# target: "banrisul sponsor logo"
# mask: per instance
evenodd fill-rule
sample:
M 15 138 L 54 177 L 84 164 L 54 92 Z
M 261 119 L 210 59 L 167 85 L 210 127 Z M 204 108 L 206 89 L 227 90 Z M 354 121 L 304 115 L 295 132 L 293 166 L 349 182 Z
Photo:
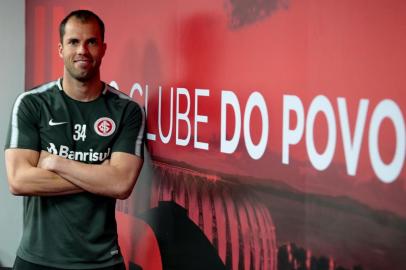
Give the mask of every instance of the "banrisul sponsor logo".
M 47 147 L 47 151 L 50 153 L 72 160 L 87 162 L 92 162 L 103 161 L 110 156 L 111 148 L 108 148 L 106 152 L 97 152 L 92 150 L 94 149 L 90 148 L 88 152 L 80 151 L 75 151 L 71 150 L 68 146 L 62 145 L 60 145 L 58 149 L 54 143 L 49 143 L 49 147 Z

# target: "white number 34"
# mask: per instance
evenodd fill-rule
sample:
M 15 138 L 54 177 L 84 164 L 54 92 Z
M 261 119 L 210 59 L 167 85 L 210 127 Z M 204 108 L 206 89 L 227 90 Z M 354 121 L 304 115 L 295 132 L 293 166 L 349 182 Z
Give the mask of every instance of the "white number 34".
M 86 125 L 75 124 L 74 129 L 74 133 L 73 138 L 75 141 L 79 141 L 80 140 L 85 141 L 86 137 Z

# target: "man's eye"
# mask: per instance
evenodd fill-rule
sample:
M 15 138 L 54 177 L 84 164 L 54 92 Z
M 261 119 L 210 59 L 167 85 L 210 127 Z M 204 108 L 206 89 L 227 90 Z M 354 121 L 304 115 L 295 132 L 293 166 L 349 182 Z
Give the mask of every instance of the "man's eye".
M 75 45 L 79 42 L 76 40 L 70 40 L 69 39 L 68 44 L 73 45 Z

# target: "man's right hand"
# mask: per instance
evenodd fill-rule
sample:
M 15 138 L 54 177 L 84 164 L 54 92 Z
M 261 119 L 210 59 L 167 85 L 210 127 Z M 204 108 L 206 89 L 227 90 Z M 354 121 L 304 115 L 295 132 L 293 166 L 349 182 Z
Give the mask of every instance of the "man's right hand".
M 70 194 L 83 192 L 83 190 L 57 174 L 44 168 L 50 166 L 50 162 L 55 162 L 50 159 L 52 155 L 44 151 L 41 154 L 41 158 L 39 152 L 27 149 L 5 149 L 5 161 L 10 192 L 15 195 L 27 195 L 50 196 Z

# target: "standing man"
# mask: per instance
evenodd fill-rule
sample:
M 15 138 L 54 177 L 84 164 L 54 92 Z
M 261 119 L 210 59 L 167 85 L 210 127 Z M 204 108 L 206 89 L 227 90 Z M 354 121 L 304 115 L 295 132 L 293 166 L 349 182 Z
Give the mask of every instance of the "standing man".
M 77 10 L 69 14 L 60 24 L 60 35 L 59 54 L 64 62 L 64 72 L 62 78 L 21 94 L 17 99 L 13 107 L 5 154 L 5 160 L 10 190 L 14 195 L 24 195 L 24 224 L 23 235 L 13 269 L 124 269 L 123 259 L 118 245 L 115 215 L 115 199 L 126 199 L 131 193 L 143 163 L 143 140 L 145 120 L 142 108 L 128 97 L 114 89 L 100 80 L 100 66 L 107 47 L 104 41 L 104 24 L 95 13 L 85 10 Z

